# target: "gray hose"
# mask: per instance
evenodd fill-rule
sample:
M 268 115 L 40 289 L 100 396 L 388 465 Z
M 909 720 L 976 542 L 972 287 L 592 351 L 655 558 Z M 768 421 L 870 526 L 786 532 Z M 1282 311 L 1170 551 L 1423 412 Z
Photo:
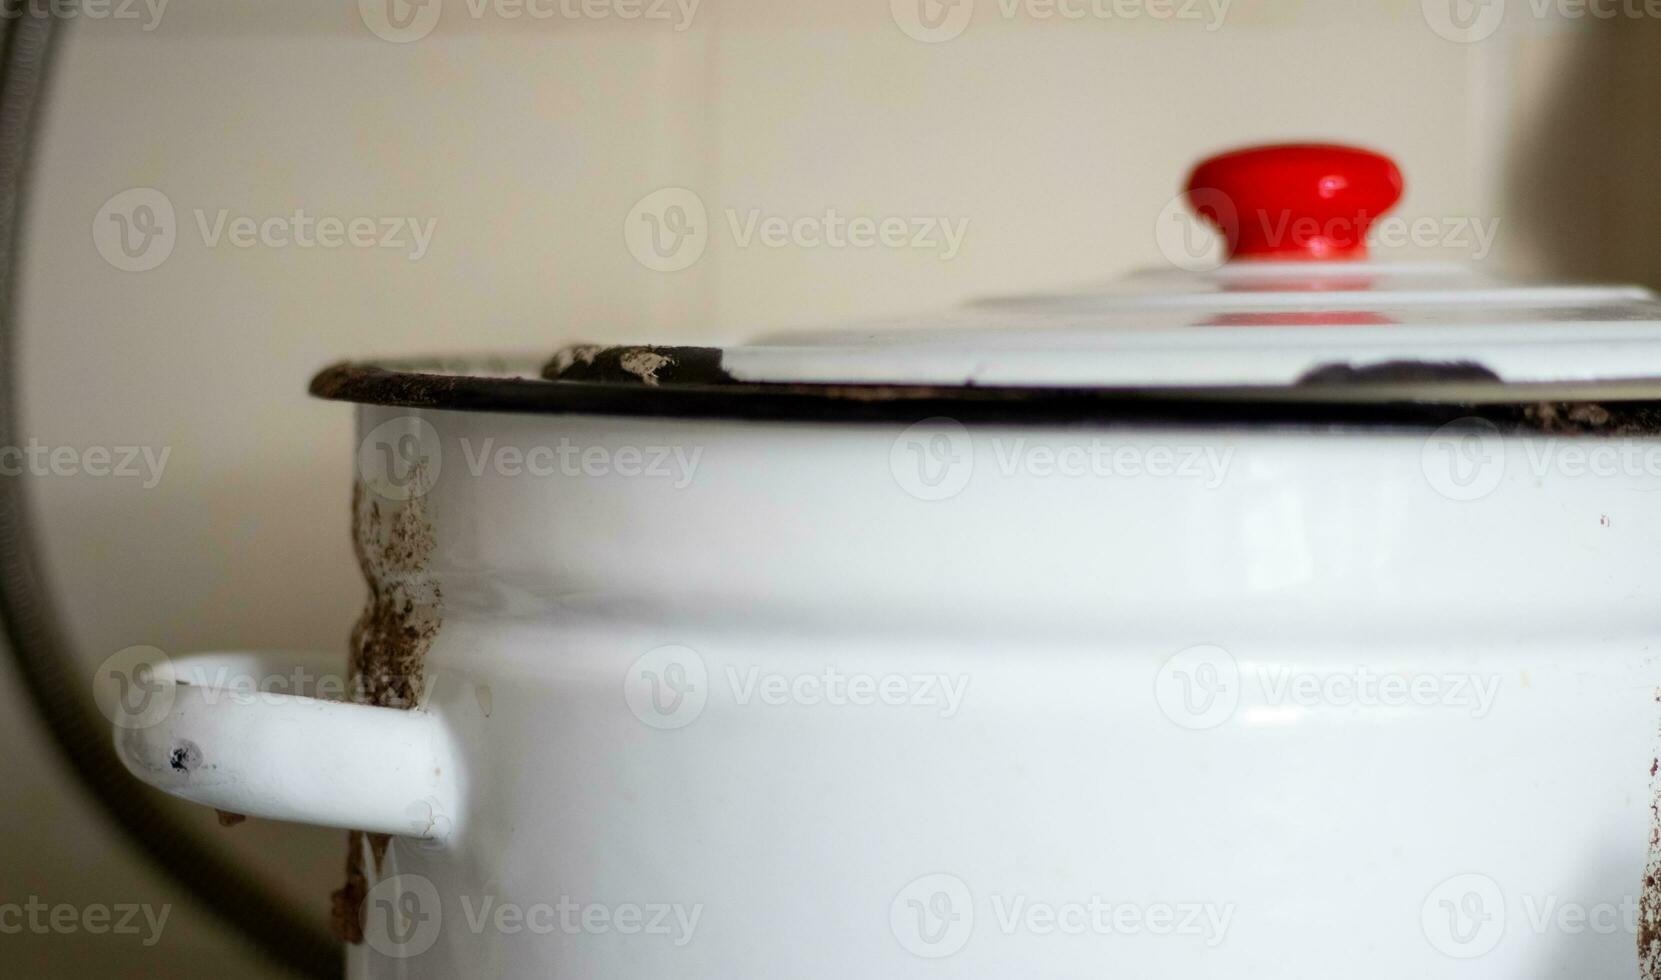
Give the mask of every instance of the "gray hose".
M 161 806 L 152 792 L 130 777 L 113 751 L 109 725 L 91 702 L 91 686 L 68 647 L 45 581 L 28 518 L 27 476 L 0 476 L 0 624 L 29 696 L 69 767 L 85 790 L 134 845 L 231 928 L 285 967 L 311 977 L 332 978 L 342 974 L 344 955 L 339 944 L 278 896 L 202 841 Z M 17 384 L 17 284 L 23 211 L 36 116 L 47 77 L 56 28 L 52 17 L 24 4 L 17 17 L 0 21 L 0 250 L 0 446 L 22 445 Z

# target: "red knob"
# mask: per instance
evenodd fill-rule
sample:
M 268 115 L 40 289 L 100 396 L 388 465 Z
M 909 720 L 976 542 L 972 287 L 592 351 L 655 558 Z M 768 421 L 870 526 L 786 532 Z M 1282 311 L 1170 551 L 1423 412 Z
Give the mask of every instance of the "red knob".
M 1400 171 L 1388 157 L 1359 148 L 1319 144 L 1286 144 L 1244 148 L 1208 158 L 1195 167 L 1185 186 L 1190 206 L 1223 233 L 1231 259 L 1342 260 L 1366 257 L 1365 234 L 1374 220 L 1398 201 L 1404 188 Z

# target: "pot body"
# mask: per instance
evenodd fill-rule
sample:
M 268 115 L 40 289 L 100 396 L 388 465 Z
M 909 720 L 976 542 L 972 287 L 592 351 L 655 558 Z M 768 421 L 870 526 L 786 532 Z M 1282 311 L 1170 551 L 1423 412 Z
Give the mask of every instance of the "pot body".
M 1280 976 L 1632 976 L 1654 804 L 1661 571 L 1661 440 L 1501 435 L 1485 422 L 1435 432 L 1168 428 L 746 423 L 429 412 L 360 407 L 360 540 L 417 528 L 426 543 L 392 575 L 432 600 L 431 634 L 398 668 L 420 672 L 422 705 L 449 730 L 460 783 L 454 830 L 444 841 L 397 838 L 368 871 L 366 942 L 350 949 L 352 976 L 602 978 Z

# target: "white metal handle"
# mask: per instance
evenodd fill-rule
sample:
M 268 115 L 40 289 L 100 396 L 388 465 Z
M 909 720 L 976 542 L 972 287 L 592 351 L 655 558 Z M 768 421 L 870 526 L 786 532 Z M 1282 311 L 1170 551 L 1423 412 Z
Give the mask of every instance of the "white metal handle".
M 116 749 L 129 771 L 148 784 L 176 796 L 232 813 L 356 830 L 444 841 L 456 830 L 459 776 L 449 733 L 439 717 L 427 711 L 367 706 L 260 689 L 245 671 L 256 659 L 244 654 L 209 654 L 175 660 L 144 676 L 162 702 L 146 702 L 142 713 L 115 718 Z M 228 662 L 238 684 L 225 685 Z M 264 675 L 282 675 L 280 666 Z

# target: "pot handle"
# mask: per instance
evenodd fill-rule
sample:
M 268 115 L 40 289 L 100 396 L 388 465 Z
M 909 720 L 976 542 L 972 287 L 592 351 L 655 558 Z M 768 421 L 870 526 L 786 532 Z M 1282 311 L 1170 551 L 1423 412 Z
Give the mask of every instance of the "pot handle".
M 114 726 L 116 750 L 129 771 L 142 781 L 172 795 L 231 813 L 331 827 L 444 841 L 453 833 L 459 812 L 458 771 L 451 736 L 440 717 L 424 709 L 401 710 L 281 693 L 253 683 L 253 677 L 283 677 L 284 670 L 271 654 L 209 654 L 171 660 L 155 650 L 159 662 L 139 661 L 125 671 L 104 667 L 118 682 L 117 690 L 99 692 Z M 323 663 L 322 657 L 283 660 L 288 664 Z M 304 675 L 305 667 L 289 667 L 288 676 Z

